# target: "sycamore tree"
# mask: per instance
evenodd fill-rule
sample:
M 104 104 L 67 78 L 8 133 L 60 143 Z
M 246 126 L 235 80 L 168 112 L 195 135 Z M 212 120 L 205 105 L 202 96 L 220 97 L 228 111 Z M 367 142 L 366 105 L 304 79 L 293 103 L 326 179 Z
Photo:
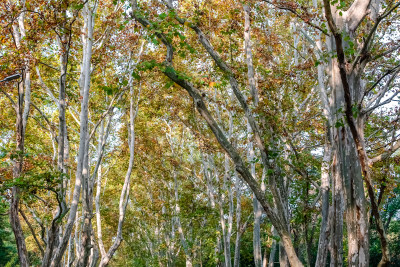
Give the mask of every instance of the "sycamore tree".
M 130 179 L 133 166 L 134 142 L 134 122 L 138 110 L 137 105 L 140 90 L 132 76 L 126 76 L 136 65 L 140 56 L 139 50 L 114 50 L 116 46 L 113 34 L 117 28 L 127 41 L 138 45 L 132 29 L 124 30 L 123 17 L 112 23 L 117 15 L 121 16 L 124 9 L 124 3 L 88 1 L 7 1 L 2 4 L 2 53 L 1 63 L 3 74 L 18 74 L 18 81 L 5 79 L 1 86 L 2 102 L 10 112 L 4 114 L 15 118 L 16 130 L 5 116 L 5 126 L 2 136 L 5 151 L 4 164 L 14 167 L 11 176 L 7 168 L 2 169 L 2 191 L 10 201 L 10 220 L 15 236 L 20 266 L 30 266 L 30 262 L 44 266 L 57 266 L 61 264 L 94 265 L 99 261 L 101 265 L 107 265 L 122 240 L 122 229 L 128 200 Z M 99 167 L 102 161 L 110 131 L 112 125 L 129 127 L 129 152 L 131 159 L 120 189 L 120 202 L 118 206 L 118 227 L 115 231 L 116 237 L 105 249 L 100 234 L 95 238 L 92 222 L 95 198 L 93 193 Z M 38 254 L 29 256 L 28 241 L 25 237 L 21 219 L 25 220 L 29 235 L 33 237 Z M 126 60 L 122 63 L 112 58 L 111 54 L 119 52 Z M 114 120 L 126 113 L 128 123 L 119 124 Z M 95 240 L 99 240 L 99 246 L 93 246 Z M 95 25 L 105 26 L 98 31 Z M 13 89 L 14 82 L 18 85 L 17 91 Z M 17 142 L 10 142 L 13 136 Z
M 0 146 L 1 238 L 0 245 L 5 248 L 5 264 L 25 266 L 269 266 L 345 266 L 386 266 L 398 263 L 399 217 L 399 97 L 399 3 L 395 1 L 265 1 L 107 0 L 17 1 L 11 0 L 0 3 Z M 8 228 L 14 233 L 11 244 Z
M 384 140 L 389 142 L 384 148 L 384 152 L 370 159 L 367 153 L 368 144 L 365 139 L 364 129 L 369 117 L 376 111 L 393 117 L 392 122 L 397 123 L 396 112 L 382 110 L 383 106 L 390 103 L 398 94 L 396 79 L 398 67 L 396 57 L 388 61 L 390 67 L 375 80 L 367 69 L 399 49 L 392 36 L 386 37 L 381 34 L 392 33 L 396 24 L 396 12 L 398 4 L 389 2 L 357 1 L 353 3 L 325 1 L 308 6 L 296 3 L 275 1 L 271 2 L 266 1 L 274 14 L 282 14 L 284 10 L 289 19 L 294 15 L 300 22 L 295 22 L 302 38 L 311 42 L 316 58 L 314 60 L 318 74 L 316 81 L 320 90 L 321 106 L 327 121 L 327 134 L 324 161 L 333 161 L 325 169 L 323 184 L 323 227 L 320 237 L 320 247 L 321 253 L 316 265 L 325 263 L 328 244 L 328 236 L 327 232 L 331 231 L 331 261 L 335 264 L 341 265 L 343 252 L 343 212 L 346 211 L 348 251 L 348 263 L 353 266 L 368 266 L 369 230 L 367 211 L 367 204 L 364 193 L 364 182 L 368 193 L 371 207 L 371 213 L 375 220 L 383 252 L 381 265 L 387 265 L 390 260 L 386 237 L 380 217 L 370 167 L 375 162 L 388 157 L 398 149 L 397 128 L 392 129 L 391 139 L 384 136 Z M 247 76 L 238 70 L 233 59 L 224 55 L 228 49 L 218 49 L 218 44 L 213 44 L 216 34 L 210 35 L 206 33 L 212 17 L 206 3 L 191 6 L 187 4 L 173 1 L 144 3 L 132 1 L 132 16 L 147 29 L 155 45 L 163 44 L 166 49 L 165 61 L 153 62 L 151 68 L 157 68 L 172 81 L 184 88 L 192 98 L 197 109 L 235 165 L 235 168 L 254 193 L 268 217 L 277 230 L 290 262 L 293 266 L 302 265 L 296 254 L 288 230 L 288 217 L 285 213 L 285 185 L 281 184 L 285 179 L 279 159 L 279 152 L 271 151 L 271 144 L 274 149 L 282 138 L 279 132 L 257 116 L 257 109 L 259 98 L 254 80 L 254 68 L 248 40 L 249 34 L 249 24 L 245 25 L 245 60 L 247 67 Z M 200 85 L 182 68 L 182 64 L 174 64 L 175 55 L 183 56 L 180 47 L 184 46 L 187 35 L 194 36 L 207 56 L 217 67 L 222 76 L 230 86 L 231 94 L 235 96 L 247 121 L 263 166 L 267 170 L 273 202 L 268 202 L 257 181 L 244 162 L 243 157 L 226 135 L 215 114 L 207 107 L 206 94 L 201 92 Z M 329 186 L 331 178 L 333 191 L 332 216 L 329 216 Z M 249 93 L 240 89 L 242 78 L 248 79 Z M 328 217 L 332 218 L 331 229 L 328 230 Z M 379 52 L 371 50 L 378 45 L 382 47 Z M 389 21 L 382 27 L 378 27 L 382 21 Z M 375 35 L 381 38 L 374 45 Z M 229 20 L 229 17 L 221 17 L 220 21 Z M 366 83 L 369 76 L 372 84 Z M 324 72 L 329 77 L 325 81 Z M 237 12 L 237 7 L 231 14 Z M 299 48 L 297 39 L 295 45 Z M 272 18 L 273 23 L 277 20 Z

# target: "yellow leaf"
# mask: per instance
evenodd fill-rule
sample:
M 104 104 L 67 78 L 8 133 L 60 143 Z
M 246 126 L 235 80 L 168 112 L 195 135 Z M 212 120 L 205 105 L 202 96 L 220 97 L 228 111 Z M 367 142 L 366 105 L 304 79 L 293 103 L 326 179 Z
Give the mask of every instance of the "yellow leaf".
M 214 82 L 210 82 L 209 85 L 210 87 L 214 87 L 216 83 Z

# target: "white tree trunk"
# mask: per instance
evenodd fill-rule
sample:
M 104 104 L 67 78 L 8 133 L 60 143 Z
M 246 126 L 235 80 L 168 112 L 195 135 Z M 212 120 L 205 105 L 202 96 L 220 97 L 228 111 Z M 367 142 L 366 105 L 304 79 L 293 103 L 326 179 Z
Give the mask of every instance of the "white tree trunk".
M 129 149 L 130 153 L 128 170 L 127 170 L 123 186 L 120 197 L 119 206 L 119 212 L 117 233 L 116 237 L 112 245 L 105 256 L 102 257 L 99 266 L 107 266 L 110 260 L 119 246 L 122 240 L 122 229 L 125 217 L 126 210 L 129 199 L 130 181 L 132 171 L 134 163 L 135 139 L 135 119 L 137 115 L 138 111 L 138 104 L 140 96 L 140 87 L 137 96 L 136 106 L 134 100 L 134 94 L 133 85 L 131 84 L 132 80 L 131 79 L 130 86 L 130 111 L 129 132 L 130 136 L 129 145 Z
M 274 239 L 271 246 L 271 250 L 269 258 L 268 267 L 274 267 L 274 263 L 276 255 L 277 247 L 277 241 Z M 273 226 L 271 228 L 271 232 L 273 236 L 279 235 Z
M 234 263 L 234 267 L 239 267 L 240 261 L 240 244 L 242 231 L 241 224 L 241 186 L 239 178 L 235 174 L 236 190 L 236 238 L 235 242 Z
M 80 137 L 79 150 L 77 160 L 77 165 L 75 183 L 69 214 L 63 237 L 59 245 L 53 254 L 54 256 L 51 261 L 50 267 L 56 267 L 60 263 L 68 243 L 75 221 L 79 202 L 83 176 L 88 175 L 88 170 L 84 164 L 85 155 L 87 155 L 88 148 L 86 147 L 88 132 L 88 105 L 89 99 L 90 77 L 91 62 L 93 38 L 94 18 L 93 9 L 89 8 L 89 3 L 87 2 L 84 7 L 85 11 L 85 26 L 83 30 L 85 34 L 85 44 L 83 51 L 82 71 L 83 75 L 81 90 L 81 98 L 82 96 L 80 119 Z

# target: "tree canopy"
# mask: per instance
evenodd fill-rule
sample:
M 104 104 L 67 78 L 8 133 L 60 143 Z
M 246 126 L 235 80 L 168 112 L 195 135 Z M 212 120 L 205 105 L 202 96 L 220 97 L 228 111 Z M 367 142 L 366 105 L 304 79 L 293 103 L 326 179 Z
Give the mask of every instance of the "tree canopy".
M 4 0 L 0 5 L 0 266 L 44 266 L 257 266 L 400 266 L 400 104 L 400 2 L 389 0 L 238 1 L 230 0 Z

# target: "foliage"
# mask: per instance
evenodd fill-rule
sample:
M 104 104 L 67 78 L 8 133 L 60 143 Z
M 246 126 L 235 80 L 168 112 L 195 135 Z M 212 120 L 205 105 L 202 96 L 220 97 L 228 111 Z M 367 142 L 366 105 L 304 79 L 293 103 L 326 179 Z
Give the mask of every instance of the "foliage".
M 0 204 L 0 261 L 0 266 L 15 266 L 18 261 L 18 257 L 15 244 L 14 245 L 14 240 L 10 224 L 9 223 L 7 211 L 8 208 L 6 203 L 2 197 Z
M 253 235 L 256 231 L 253 192 L 239 174 L 235 159 L 229 156 L 198 109 L 199 102 L 182 88 L 183 81 L 196 89 L 215 123 L 252 173 L 268 203 L 276 209 L 274 185 L 285 202 L 289 233 L 300 261 L 310 266 L 316 262 L 322 222 L 322 182 L 325 146 L 337 147 L 328 140 L 333 131 L 346 131 L 345 107 L 329 107 L 337 119 L 332 124 L 326 116 L 320 86 L 325 88 L 329 99 L 334 98 L 328 65 L 338 57 L 324 46 L 318 48 L 317 42 L 327 43 L 330 32 L 321 6 L 311 7 L 311 1 L 178 1 L 173 1 L 173 9 L 161 1 L 139 1 L 135 10 L 131 1 L 80 1 L 10 0 L 0 4 L 0 79 L 24 70 L 30 70 L 31 102 L 22 152 L 17 146 L 16 114 L 11 99 L 16 102 L 18 81 L 0 82 L 0 213 L 8 213 L 13 188 L 17 188 L 21 222 L 31 264 L 42 264 L 41 247 L 47 249 L 47 232 L 56 224 L 65 232 L 80 162 L 83 167 L 77 214 L 65 258 L 71 259 L 83 247 L 84 225 L 89 221 L 91 260 L 103 243 L 106 250 L 115 242 L 121 214 L 120 199 L 127 171 L 132 167 L 121 236 L 123 241 L 109 263 L 113 266 L 184 266 L 188 259 L 196 266 L 219 266 L 224 264 L 226 245 L 233 261 L 237 235 L 240 241 L 240 266 L 254 266 Z M 382 160 L 371 161 L 371 175 L 381 217 L 386 228 L 393 265 L 400 264 L 400 229 L 399 154 L 392 151 L 399 141 L 399 101 L 395 98 L 387 104 L 368 112 L 362 131 L 368 156 L 372 160 L 389 152 Z M 372 88 L 362 96 L 363 102 L 352 106 L 351 114 L 356 119 L 360 117 L 366 103 L 376 101 L 386 84 L 389 92 L 381 100 L 398 93 L 398 56 L 383 53 L 395 47 L 399 22 L 397 12 L 393 19 L 390 15 L 376 31 L 367 56 L 374 58 L 360 75 L 364 88 Z M 16 249 L 7 216 L 0 216 L 0 267 L 17 265 Z M 355 62 L 372 23 L 369 13 L 353 35 L 340 34 L 345 44 L 344 55 L 349 62 Z M 249 66 L 243 44 L 245 32 L 244 3 L 250 7 L 251 51 L 259 102 L 256 106 L 250 89 Z M 272 229 L 271 220 L 263 214 L 260 220 L 260 242 L 263 255 L 267 259 L 280 238 Z M 65 82 L 65 134 L 63 161 L 59 163 L 61 132 L 61 106 L 59 100 L 62 83 L 62 55 L 67 55 Z M 381 249 L 375 223 L 370 223 L 370 266 L 377 266 L 381 257 Z M 82 138 L 81 129 L 83 123 L 85 74 L 89 78 L 88 135 Z M 354 1 L 332 1 L 341 17 Z M 333 205 L 333 156 L 328 167 L 330 192 L 329 205 Z M 17 48 L 13 27 L 20 30 L 23 24 L 27 33 Z M 93 13 L 93 38 L 87 40 L 88 10 Z M 245 103 L 239 103 L 231 84 L 234 78 Z M 201 41 L 201 32 L 219 58 L 214 58 Z M 249 123 L 249 113 L 261 134 L 259 141 Z M 85 145 L 85 160 L 78 162 L 83 138 Z M 83 74 L 90 44 L 89 72 Z M 168 61 L 166 43 L 173 50 L 173 59 Z M 344 251 L 348 248 L 346 228 L 343 235 Z M 15 176 L 15 168 L 22 161 L 21 173 Z M 262 152 L 266 152 L 269 165 L 263 162 Z M 256 142 L 265 143 L 265 151 L 261 151 Z M 382 8 L 386 8 L 391 1 L 382 1 Z M 220 67 L 222 63 L 230 67 L 228 71 Z M 176 76 L 177 84 L 167 76 Z M 274 260 L 279 261 L 278 248 Z M 130 139 L 134 141 L 133 154 Z M 131 155 L 135 159 L 130 167 Z

